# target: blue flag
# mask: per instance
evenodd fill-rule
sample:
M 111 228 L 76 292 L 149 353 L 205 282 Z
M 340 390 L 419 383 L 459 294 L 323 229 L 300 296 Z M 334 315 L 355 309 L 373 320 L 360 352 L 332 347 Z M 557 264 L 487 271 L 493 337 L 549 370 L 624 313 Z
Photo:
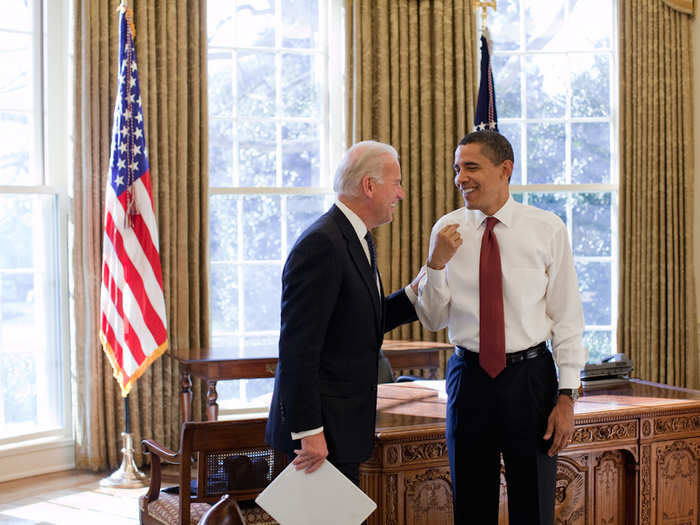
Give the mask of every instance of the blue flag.
M 488 33 L 485 29 L 481 37 L 481 52 L 480 83 L 474 123 L 474 131 L 488 129 L 498 131 L 497 114 L 496 110 L 495 93 L 491 63 L 490 52 L 490 45 L 488 39 Z

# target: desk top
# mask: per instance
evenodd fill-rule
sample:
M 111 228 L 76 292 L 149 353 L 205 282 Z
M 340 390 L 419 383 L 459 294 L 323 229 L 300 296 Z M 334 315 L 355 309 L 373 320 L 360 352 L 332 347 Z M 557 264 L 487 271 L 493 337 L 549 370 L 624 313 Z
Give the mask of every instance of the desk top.
M 632 379 L 621 384 L 597 388 L 586 388 L 584 394 L 575 405 L 575 419 L 577 424 L 587 419 L 604 416 L 633 416 L 642 413 L 675 409 L 700 409 L 700 391 L 681 388 Z M 413 383 L 392 383 L 378 385 L 377 421 L 376 425 L 377 433 L 398 431 L 421 428 L 427 429 L 445 426 L 446 397 L 444 393 L 444 381 L 418 381 Z
M 174 351 L 171 355 L 182 364 L 187 365 L 207 363 L 208 364 L 225 363 L 233 361 L 250 362 L 265 362 L 276 363 L 278 355 L 278 347 L 276 342 L 268 346 L 258 345 L 245 349 L 252 355 L 241 356 L 242 348 L 237 347 L 197 348 L 190 350 L 190 357 L 178 357 Z M 451 344 L 429 341 L 387 340 L 382 344 L 382 349 L 386 354 L 418 352 L 429 352 L 443 350 L 449 350 L 453 348 Z

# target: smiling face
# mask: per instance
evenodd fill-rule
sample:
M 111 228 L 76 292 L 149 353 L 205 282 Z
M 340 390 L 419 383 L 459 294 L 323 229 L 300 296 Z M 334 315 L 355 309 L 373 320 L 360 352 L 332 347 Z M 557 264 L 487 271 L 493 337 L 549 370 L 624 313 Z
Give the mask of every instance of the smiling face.
M 368 177 L 368 183 L 372 186 L 371 196 L 373 216 L 373 223 L 372 228 L 392 221 L 393 215 L 393 210 L 400 200 L 404 199 L 404 193 L 401 183 L 401 173 L 399 164 L 397 160 L 388 155 L 382 171 L 382 183 L 373 180 Z
M 476 142 L 458 146 L 455 152 L 455 160 L 454 164 L 455 174 L 455 184 L 462 194 L 466 207 L 471 210 L 480 210 L 487 216 L 493 215 L 505 204 L 509 196 L 508 181 L 513 168 L 513 162 L 508 159 L 496 165 L 482 153 L 482 144 Z

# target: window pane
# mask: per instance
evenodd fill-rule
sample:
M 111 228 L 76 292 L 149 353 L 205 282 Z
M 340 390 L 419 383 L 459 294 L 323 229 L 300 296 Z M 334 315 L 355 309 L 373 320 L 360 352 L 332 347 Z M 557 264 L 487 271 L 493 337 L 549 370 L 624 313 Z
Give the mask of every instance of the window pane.
M 236 13 L 237 17 L 236 34 L 236 44 L 239 46 L 265 46 L 270 47 L 275 45 L 275 4 L 274 0 L 238 0 Z
M 233 124 L 231 119 L 218 119 L 212 118 L 209 122 L 209 163 L 210 185 L 216 187 L 232 186 L 233 182 Z
M 493 58 L 493 63 L 492 67 L 494 75 L 494 82 L 496 87 L 497 107 L 498 118 L 518 118 L 522 116 L 520 74 L 521 74 L 520 59 L 519 55 L 495 55 Z
M 287 251 L 291 250 L 296 240 L 303 231 L 314 221 L 330 207 L 328 196 L 318 195 L 312 196 L 291 196 L 287 197 L 287 212 L 286 216 L 287 226 Z
M 279 264 L 261 264 L 243 265 L 242 270 L 245 314 L 243 322 L 245 331 L 254 331 L 279 330 L 280 318 L 281 276 L 281 263 Z
M 317 69 L 317 59 L 315 55 L 292 54 L 283 54 L 282 59 L 282 77 L 281 81 L 282 105 L 285 115 L 296 117 L 318 117 L 320 110 L 320 102 Z
M 566 49 L 562 44 L 566 41 L 566 33 L 561 34 L 564 27 L 564 20 L 565 12 L 563 0 L 549 0 L 545 2 L 533 0 L 528 0 L 526 3 L 525 18 L 526 44 L 528 51 L 537 50 L 545 50 L 549 51 Z
M 613 347 L 612 336 L 611 331 L 607 330 L 590 330 L 583 333 L 583 346 L 589 350 L 588 363 L 600 363 L 602 359 L 611 355 Z
M 519 0 L 499 0 L 497 7 L 498 16 L 489 16 L 488 24 L 494 51 L 507 50 L 516 50 L 520 48 L 520 4 Z
M 0 112 L 0 184 L 9 184 L 26 185 L 37 184 L 41 182 L 40 174 L 31 171 L 31 153 L 34 145 L 31 113 L 5 112 Z
M 518 185 L 523 183 L 522 178 L 522 157 L 521 134 L 521 125 L 517 123 L 499 123 L 499 131 L 510 143 L 513 149 L 514 155 L 514 166 L 510 182 L 511 185 Z
M 230 0 L 207 0 L 207 40 L 210 47 L 215 46 L 231 46 L 233 43 L 233 38 L 236 33 L 234 22 L 233 2 Z
M 237 196 L 223 195 L 212 195 L 209 202 L 210 216 L 210 251 L 209 256 L 212 263 L 225 262 L 232 262 L 237 259 L 238 251 L 238 229 L 239 225 L 238 216 L 238 203 L 239 199 Z
M 276 186 L 276 127 L 274 122 L 241 120 L 238 124 L 239 138 L 239 186 Z
M 571 152 L 572 164 L 571 168 L 572 183 L 611 183 L 610 166 L 610 125 L 607 121 L 600 123 L 571 123 Z
M 611 262 L 585 262 L 577 261 L 575 265 L 579 283 L 579 287 L 584 313 L 584 318 L 587 325 L 610 325 L 612 321 L 611 316 Z
M 296 48 L 311 48 L 316 46 L 319 35 L 319 23 L 318 0 L 288 0 L 282 3 L 283 38 L 282 43 L 283 47 Z
M 565 55 L 531 55 L 525 57 L 526 78 L 527 92 L 526 96 L 527 104 L 527 118 L 546 118 L 561 117 L 565 116 L 567 84 L 567 61 Z
M 30 110 L 33 106 L 33 82 L 32 67 L 33 63 L 32 54 L 32 35 L 0 31 L 0 54 L 2 66 L 0 70 L 0 108 L 14 110 Z
M 0 438 L 59 426 L 63 423 L 62 366 L 58 307 L 59 299 L 57 246 L 54 234 L 57 221 L 56 197 L 52 195 L 8 194 L 0 196 L 0 245 L 13 249 L 0 251 Z
M 239 328 L 239 297 L 238 268 L 236 265 L 227 263 L 217 263 L 211 262 L 210 285 L 212 332 L 236 332 Z
M 603 48 L 609 48 L 611 41 L 611 32 L 613 20 L 613 2 L 609 0 L 569 0 L 569 21 L 567 25 L 567 37 L 569 41 L 569 48 L 574 49 Z
M 574 256 L 610 256 L 612 252 L 611 214 L 611 193 L 581 193 L 574 196 L 572 237 L 573 247 Z
M 210 118 L 215 117 L 227 117 L 229 118 L 233 116 L 233 63 L 231 51 L 210 48 L 208 58 L 208 109 Z
M 566 208 L 567 198 L 566 194 L 560 193 L 528 193 L 528 204 L 551 212 L 557 215 L 565 224 L 567 223 L 566 212 Z
M 32 0 L 4 0 L 2 4 L 3 8 L 2 16 L 0 19 L 0 29 L 9 29 L 17 31 L 32 31 L 32 18 L 33 4 L 36 2 Z
M 527 148 L 528 152 L 527 167 L 527 184 L 559 184 L 565 182 L 565 124 L 528 124 L 527 129 Z
M 242 217 L 243 223 L 243 252 L 245 260 L 279 260 L 281 256 L 281 216 L 279 211 L 281 196 L 244 196 Z
M 569 65 L 571 78 L 571 111 L 573 117 L 603 117 L 610 115 L 610 86 L 609 81 L 610 75 L 609 56 L 598 54 L 593 55 L 585 54 L 570 55 Z
M 284 186 L 312 186 L 316 187 L 321 185 L 320 176 L 320 134 L 318 125 L 309 123 L 291 123 L 283 126 L 282 131 L 282 173 Z
M 275 115 L 275 69 L 274 54 L 266 53 L 240 51 L 237 58 L 237 75 L 238 97 L 237 101 L 238 115 L 259 117 Z

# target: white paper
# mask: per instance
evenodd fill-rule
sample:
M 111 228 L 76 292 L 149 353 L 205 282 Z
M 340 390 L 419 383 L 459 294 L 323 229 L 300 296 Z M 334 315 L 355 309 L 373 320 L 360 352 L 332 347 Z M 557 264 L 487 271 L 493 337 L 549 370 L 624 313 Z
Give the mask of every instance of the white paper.
M 254 501 L 282 525 L 358 525 L 368 517 L 376 508 L 376 503 L 329 462 L 326 460 L 318 470 L 308 475 L 304 470 L 296 470 L 296 466 L 290 463 Z

